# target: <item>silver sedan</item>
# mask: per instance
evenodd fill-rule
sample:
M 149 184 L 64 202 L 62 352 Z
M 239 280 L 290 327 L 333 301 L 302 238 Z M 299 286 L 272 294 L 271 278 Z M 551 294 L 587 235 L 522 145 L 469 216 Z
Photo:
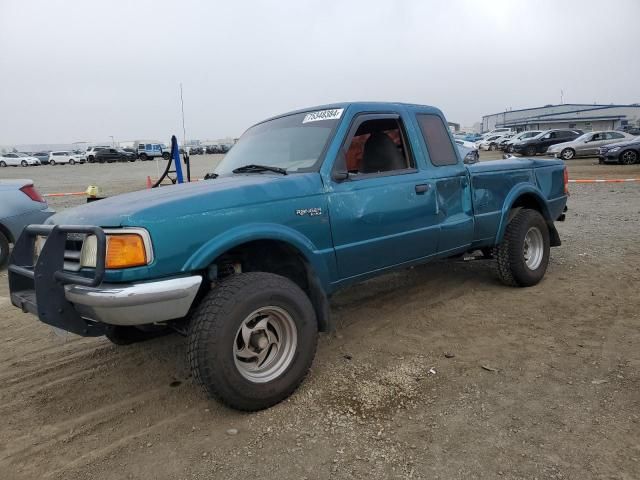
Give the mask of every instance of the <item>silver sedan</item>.
M 586 133 L 578 137 L 571 141 L 557 144 L 549 147 L 546 153 L 565 160 L 570 160 L 575 157 L 582 156 L 597 156 L 601 146 L 630 139 L 634 137 L 624 132 L 616 131 L 596 131 Z
M 17 240 L 25 226 L 31 224 L 41 224 L 55 212 L 49 208 L 45 200 L 34 187 L 32 180 L 24 179 L 0 180 L 0 269 L 6 264 L 9 256 L 9 246 Z

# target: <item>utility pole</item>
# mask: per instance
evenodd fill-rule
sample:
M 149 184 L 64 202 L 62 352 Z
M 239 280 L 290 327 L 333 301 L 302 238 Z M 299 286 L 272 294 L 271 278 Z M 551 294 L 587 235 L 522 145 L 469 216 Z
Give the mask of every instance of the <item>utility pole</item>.
M 560 91 L 560 103 L 562 106 L 563 102 L 564 93 L 562 89 Z
M 186 134 L 185 123 L 184 112 L 183 91 L 183 87 L 181 82 L 180 85 L 180 92 L 181 108 L 182 118 L 183 138 L 183 148 L 186 148 Z

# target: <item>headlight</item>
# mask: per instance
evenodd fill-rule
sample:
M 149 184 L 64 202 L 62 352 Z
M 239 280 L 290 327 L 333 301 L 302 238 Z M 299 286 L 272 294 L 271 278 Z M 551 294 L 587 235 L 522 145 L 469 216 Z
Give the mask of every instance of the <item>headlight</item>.
M 134 267 L 146 265 L 152 262 L 153 256 L 151 243 L 149 235 L 146 230 L 134 228 L 121 229 L 105 230 L 106 238 L 106 249 L 105 268 L 110 269 L 118 269 Z M 82 267 L 96 268 L 97 254 L 97 239 L 94 235 L 90 235 L 85 240 L 82 247 L 80 263 Z
M 615 152 L 620 150 L 620 147 L 616 147 L 609 149 L 608 152 Z

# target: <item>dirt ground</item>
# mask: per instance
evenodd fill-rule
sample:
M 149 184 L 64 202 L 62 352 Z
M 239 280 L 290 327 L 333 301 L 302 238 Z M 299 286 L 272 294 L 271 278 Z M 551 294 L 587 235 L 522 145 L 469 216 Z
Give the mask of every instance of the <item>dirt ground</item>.
M 312 371 L 302 386 L 288 401 L 266 411 L 250 414 L 234 412 L 205 397 L 191 379 L 185 360 L 185 340 L 177 335 L 127 347 L 115 347 L 106 340 L 56 336 L 47 326 L 10 306 L 5 270 L 0 276 L 0 479 L 316 479 L 342 478 L 455 479 L 640 479 L 640 183 L 572 185 L 567 221 L 558 225 L 563 245 L 552 250 L 550 267 L 542 284 L 525 290 L 500 285 L 490 262 L 439 262 L 392 274 L 347 289 L 331 299 L 332 311 L 338 325 L 336 334 L 322 336 Z M 108 195 L 144 187 L 146 175 L 156 175 L 153 162 L 129 164 L 3 169 L 0 176 L 33 178 L 43 193 L 82 190 L 94 182 Z M 587 159 L 569 162 L 570 178 L 640 177 L 640 166 L 600 166 Z M 216 158 L 194 157 L 194 172 L 200 176 L 211 169 Z M 79 198 L 51 201 L 56 210 L 83 201 Z

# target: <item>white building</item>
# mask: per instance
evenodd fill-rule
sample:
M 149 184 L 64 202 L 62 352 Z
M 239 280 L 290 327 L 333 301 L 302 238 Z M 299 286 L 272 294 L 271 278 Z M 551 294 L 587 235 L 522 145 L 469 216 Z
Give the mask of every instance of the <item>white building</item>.
M 599 130 L 609 130 L 627 126 L 640 126 L 640 104 L 622 105 L 568 104 L 563 104 L 508 111 L 482 116 L 482 131 L 486 132 L 496 128 L 509 127 L 517 131 L 530 130 L 543 130 L 557 128 L 579 129 L 584 131 Z

